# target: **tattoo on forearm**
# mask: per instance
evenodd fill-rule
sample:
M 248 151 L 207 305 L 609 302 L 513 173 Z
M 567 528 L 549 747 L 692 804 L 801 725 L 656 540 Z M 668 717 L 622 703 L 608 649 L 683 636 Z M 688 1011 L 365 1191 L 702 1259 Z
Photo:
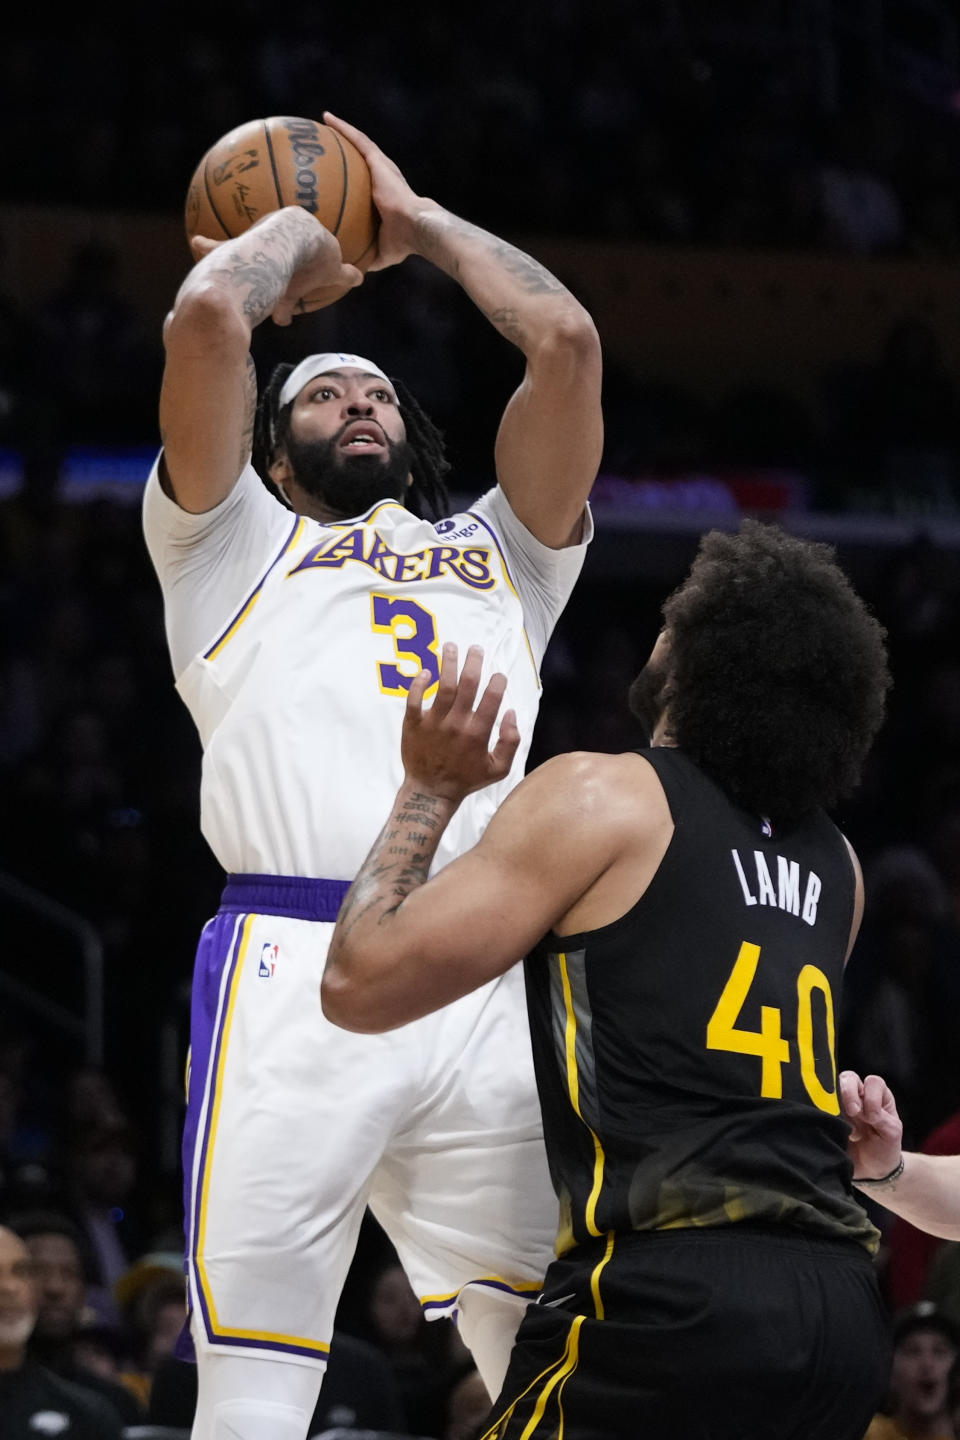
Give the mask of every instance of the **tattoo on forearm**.
M 406 823 L 413 816 L 421 817 L 425 816 L 429 817 L 435 815 L 437 807 L 436 797 L 414 795 L 397 814 L 397 820 L 398 824 Z M 433 820 L 431 824 L 435 825 L 437 821 Z
M 242 299 L 244 313 L 252 326 L 256 326 L 271 313 L 285 291 L 292 275 L 311 257 L 310 244 L 304 235 L 293 236 L 273 230 L 259 237 L 259 247 L 249 255 L 232 255 L 217 271 L 238 288 L 246 287 L 247 292 Z
M 566 287 L 544 267 L 526 253 L 485 232 L 478 232 L 483 236 L 492 255 L 512 277 L 518 281 L 526 294 L 561 293 Z
M 497 328 L 504 338 L 521 348 L 524 331 L 517 309 L 503 307 L 491 312 L 484 312 L 488 320 Z
M 414 854 L 392 879 L 392 893 L 395 898 L 396 903 L 384 910 L 380 917 L 379 923 L 383 923 L 385 919 L 396 911 L 411 892 L 426 882 L 429 871 L 429 859 L 423 856 Z
M 345 898 L 337 921 L 344 938 L 365 918 L 379 926 L 391 918 L 413 890 L 426 883 L 443 828 L 440 812 L 442 804 L 434 795 L 416 793 L 406 798 L 391 817 Z
M 491 258 L 518 283 L 521 289 L 528 295 L 561 293 L 567 288 L 543 266 L 529 255 L 496 236 L 456 216 L 444 215 L 442 224 L 438 225 L 432 212 L 422 216 L 418 226 L 418 238 L 421 252 L 427 259 L 452 273 L 458 278 L 459 264 L 449 253 L 448 235 L 473 239 Z

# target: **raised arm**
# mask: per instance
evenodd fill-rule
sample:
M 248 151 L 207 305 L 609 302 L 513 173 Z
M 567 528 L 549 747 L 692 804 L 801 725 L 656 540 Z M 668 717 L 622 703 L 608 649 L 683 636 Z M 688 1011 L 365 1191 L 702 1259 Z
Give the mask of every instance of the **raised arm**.
M 901 1150 L 902 1126 L 892 1091 L 882 1078 L 873 1074 L 863 1078 L 849 1070 L 840 1074 L 840 1093 L 844 1113 L 852 1126 L 849 1147 L 854 1167 L 854 1182 L 870 1198 L 924 1232 L 950 1240 L 960 1240 L 960 1156 L 929 1155 Z
M 487 749 L 505 687 L 505 677 L 495 674 L 474 711 L 483 651 L 470 647 L 459 683 L 456 677 L 457 647 L 448 642 L 443 648 L 439 686 L 432 707 L 422 709 L 422 694 L 431 677 L 423 671 L 410 688 L 402 736 L 404 779 L 391 814 L 343 902 L 331 942 L 321 990 L 324 1014 L 344 1029 L 374 1032 L 387 1030 L 432 1012 L 491 980 L 516 964 L 551 928 L 580 932 L 626 912 L 657 866 L 667 843 L 663 820 L 673 824 L 655 771 L 634 756 L 580 753 L 557 755 L 532 771 L 504 801 L 473 848 L 428 878 L 441 836 L 464 795 L 506 775 L 519 741 L 514 717 L 507 711 L 493 752 Z
M 356 267 L 344 265 L 337 239 L 301 206 L 290 206 L 266 216 L 242 235 L 225 242 L 194 241 L 194 253 L 200 257 L 183 282 L 164 324 L 165 363 L 160 398 L 160 429 L 163 448 L 161 484 L 183 509 L 197 513 L 211 509 L 228 495 L 250 457 L 256 404 L 256 376 L 249 350 L 253 329 L 271 314 L 278 324 L 289 324 L 299 298 L 320 285 L 355 285 L 363 279 Z
M 542 542 L 556 549 L 579 540 L 584 506 L 599 468 L 603 443 L 601 405 L 602 349 L 593 319 L 570 291 L 531 256 L 414 192 L 395 165 L 363 133 L 328 113 L 323 119 L 353 141 L 365 156 L 371 171 L 374 199 L 381 217 L 380 258 L 370 269 L 395 263 L 411 253 L 421 255 L 456 281 L 499 332 L 522 351 L 526 360 L 525 376 L 506 406 L 496 441 L 496 473 L 515 513 Z

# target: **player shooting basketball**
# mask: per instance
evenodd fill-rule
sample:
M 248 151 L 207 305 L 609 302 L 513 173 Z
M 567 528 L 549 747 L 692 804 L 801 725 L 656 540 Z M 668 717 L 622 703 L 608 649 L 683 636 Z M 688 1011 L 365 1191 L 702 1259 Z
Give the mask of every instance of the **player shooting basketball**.
M 275 373 L 261 398 L 255 438 L 251 332 L 269 317 L 288 324 L 304 294 L 359 282 L 331 234 L 302 208 L 285 208 L 221 245 L 203 244 L 167 318 L 160 414 L 163 447 L 146 486 L 143 527 L 161 584 L 173 673 L 202 741 L 201 828 L 228 877 L 220 908 L 199 939 L 192 1002 L 190 1083 L 184 1142 L 190 1329 L 200 1370 L 194 1440 L 303 1440 L 320 1386 L 338 1301 L 367 1203 L 389 1235 L 429 1315 L 453 1315 L 491 1393 L 498 1391 L 525 1297 L 537 1292 L 553 1249 L 558 1214 L 545 1160 L 519 968 L 426 1021 L 387 1037 L 352 1036 L 324 1021 L 318 996 L 325 952 L 341 900 L 374 839 L 400 779 L 399 738 L 408 688 L 423 665 L 438 679 L 441 644 L 481 637 L 529 737 L 540 698 L 539 662 L 581 569 L 592 526 L 586 504 L 602 452 L 600 343 L 590 317 L 564 286 L 529 256 L 414 193 L 397 168 L 358 130 L 325 116 L 365 154 L 381 224 L 374 270 L 419 254 L 453 278 L 527 363 L 495 438 L 496 482 L 468 513 L 432 523 L 445 506 L 443 439 L 375 358 L 316 354 Z M 526 744 L 502 782 L 467 804 L 445 838 L 438 866 L 471 845 L 522 773 Z

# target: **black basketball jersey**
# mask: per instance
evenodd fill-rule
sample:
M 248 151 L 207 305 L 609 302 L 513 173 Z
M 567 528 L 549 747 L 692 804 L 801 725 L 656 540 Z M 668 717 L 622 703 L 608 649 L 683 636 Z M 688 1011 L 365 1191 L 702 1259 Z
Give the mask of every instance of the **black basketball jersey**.
M 548 1154 L 562 1214 L 558 1251 L 610 1232 L 719 1226 L 742 1221 L 796 1227 L 816 1235 L 853 1238 L 874 1253 L 879 1235 L 851 1190 L 846 1123 L 840 1116 L 835 1055 L 839 996 L 855 901 L 855 872 L 842 834 L 822 811 L 779 834 L 767 821 L 738 809 L 680 750 L 657 747 L 643 752 L 664 786 L 676 830 L 647 892 L 627 914 L 603 928 L 570 937 L 546 936 L 525 962 L 530 1021 Z

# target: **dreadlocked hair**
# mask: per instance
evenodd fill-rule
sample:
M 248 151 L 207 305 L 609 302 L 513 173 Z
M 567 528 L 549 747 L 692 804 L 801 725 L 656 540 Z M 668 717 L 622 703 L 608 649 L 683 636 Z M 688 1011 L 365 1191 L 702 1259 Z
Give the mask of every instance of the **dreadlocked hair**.
M 446 455 L 445 440 L 441 431 L 427 415 L 405 384 L 396 378 L 391 377 L 404 421 L 412 456 L 411 509 L 424 518 L 441 519 L 449 513 L 449 496 L 445 479 L 451 467 Z
M 280 411 L 279 398 L 283 385 L 295 366 L 289 363 L 281 363 L 275 366 L 268 381 L 259 394 L 255 418 L 252 449 L 252 464 L 267 489 L 282 503 L 287 504 L 269 477 L 269 470 L 278 449 L 286 438 L 292 405 L 287 405 Z
M 396 393 L 410 448 L 412 481 L 408 494 L 407 505 L 412 512 L 424 518 L 439 520 L 449 513 L 449 495 L 445 479 L 451 467 L 447 457 L 443 433 L 425 412 L 405 384 L 397 378 L 389 377 Z M 269 477 L 269 468 L 287 437 L 294 402 L 280 406 L 280 393 L 294 366 L 283 362 L 275 367 L 259 398 L 255 420 L 252 458 L 254 467 L 264 484 L 279 499 L 283 499 Z

